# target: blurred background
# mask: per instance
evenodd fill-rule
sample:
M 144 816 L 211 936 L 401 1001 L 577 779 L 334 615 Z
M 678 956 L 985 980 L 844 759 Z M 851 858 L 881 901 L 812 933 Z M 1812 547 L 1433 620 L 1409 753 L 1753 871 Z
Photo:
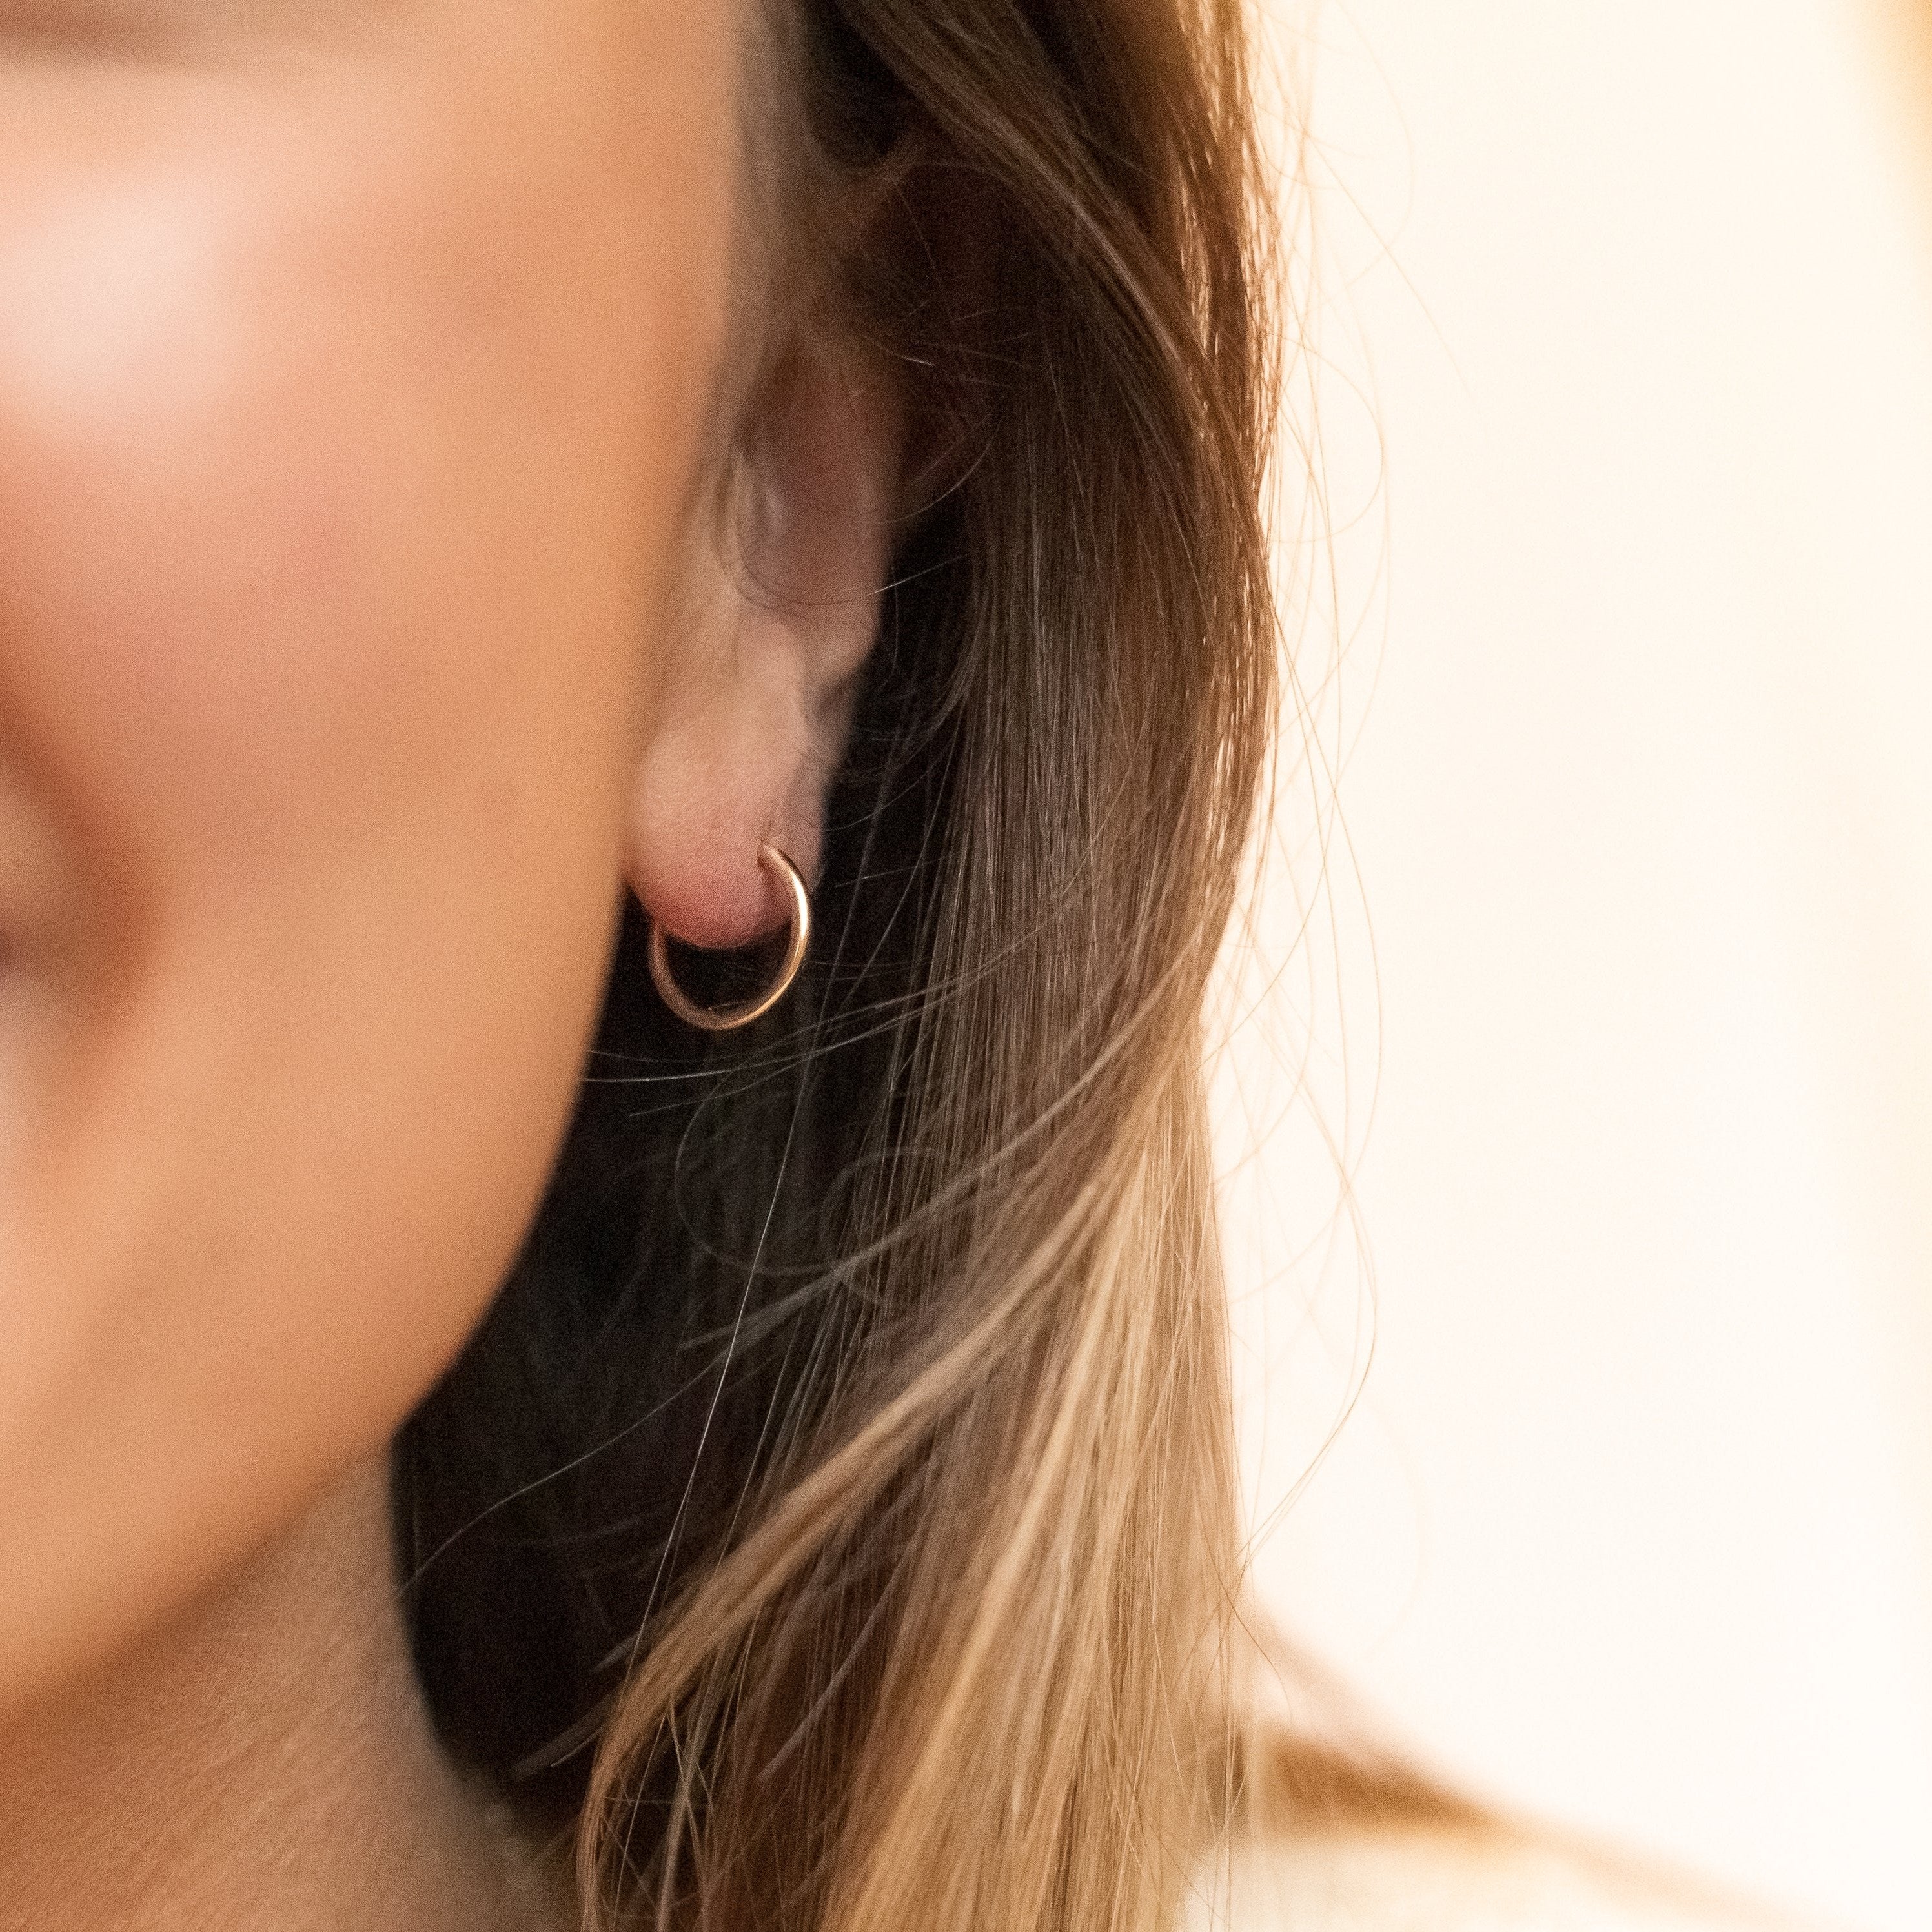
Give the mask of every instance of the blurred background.
M 1932 1928 L 1932 0 L 1365 0 L 1319 8 L 1275 0 L 1280 159 L 1300 322 L 1289 406 L 1310 442 L 1284 477 L 1282 563 L 1295 593 L 1304 730 L 1284 769 L 1265 892 L 1232 961 L 1218 1090 L 1258 1585 L 1278 1618 L 1358 1688 L 1423 1757 L 1492 1799 L 1664 1856 L 1864 1932 Z

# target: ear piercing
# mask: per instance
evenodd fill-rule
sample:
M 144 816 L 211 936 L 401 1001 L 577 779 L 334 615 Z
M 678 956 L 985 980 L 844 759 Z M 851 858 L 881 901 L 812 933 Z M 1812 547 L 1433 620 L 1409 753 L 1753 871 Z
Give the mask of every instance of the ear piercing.
M 772 843 L 761 843 L 758 854 L 760 867 L 784 886 L 791 908 L 787 951 L 772 981 L 762 992 L 747 1000 L 717 1007 L 704 1007 L 691 1000 L 675 982 L 668 956 L 669 936 L 654 916 L 650 922 L 648 946 L 649 965 L 654 986 L 668 1008 L 688 1024 L 708 1032 L 724 1033 L 743 1028 L 772 1010 L 791 988 L 806 956 L 811 928 L 810 896 L 802 876 L 790 858 Z

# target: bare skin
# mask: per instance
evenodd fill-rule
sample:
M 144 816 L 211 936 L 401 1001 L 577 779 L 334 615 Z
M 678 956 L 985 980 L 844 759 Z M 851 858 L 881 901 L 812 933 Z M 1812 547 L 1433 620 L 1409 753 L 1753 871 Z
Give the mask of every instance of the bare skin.
M 472 1790 L 460 1781 L 436 1747 L 409 1668 L 384 1540 L 382 1471 L 360 1468 L 326 1501 L 244 1568 L 56 1705 L 46 1718 L 14 1727 L 0 1785 L 0 1926 L 8 1932 L 86 1925 L 163 1932 L 226 1932 L 408 1924 L 432 1932 L 519 1932 L 563 1916 L 564 1900 L 540 1892 L 532 1871 L 509 1866 Z
M 384 1445 L 488 1306 L 532 1213 L 575 1088 L 624 892 L 697 944 L 743 943 L 781 913 L 756 854 L 772 838 L 812 874 L 854 684 L 875 628 L 898 450 L 890 386 L 779 274 L 746 175 L 761 52 L 748 0 L 0 0 L 0 1926 L 490 1926 L 502 1892 L 471 1801 L 430 1744 L 395 1624 L 376 1483 Z

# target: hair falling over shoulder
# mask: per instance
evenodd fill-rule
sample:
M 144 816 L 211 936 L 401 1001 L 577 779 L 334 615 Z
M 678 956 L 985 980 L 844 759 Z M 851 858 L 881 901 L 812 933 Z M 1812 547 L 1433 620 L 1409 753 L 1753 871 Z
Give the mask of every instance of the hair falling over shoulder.
M 803 109 L 786 220 L 813 248 L 836 248 L 850 325 L 908 370 L 920 486 L 831 820 L 814 958 L 788 1006 L 730 1040 L 688 1036 L 653 1006 L 634 916 L 626 928 L 583 1100 L 535 1232 L 490 1324 L 406 1432 L 396 1460 L 397 1528 L 422 1675 L 452 1745 L 497 1777 L 527 1815 L 575 1826 L 588 1923 L 744 1932 L 1123 1932 L 1166 1927 L 1237 1801 L 1229 1730 L 1240 1564 L 1229 1379 L 1204 1114 L 1202 1006 L 1256 825 L 1277 706 L 1277 627 L 1262 506 L 1276 399 L 1272 201 L 1256 144 L 1249 30 L 1237 0 L 796 0 L 773 38 Z

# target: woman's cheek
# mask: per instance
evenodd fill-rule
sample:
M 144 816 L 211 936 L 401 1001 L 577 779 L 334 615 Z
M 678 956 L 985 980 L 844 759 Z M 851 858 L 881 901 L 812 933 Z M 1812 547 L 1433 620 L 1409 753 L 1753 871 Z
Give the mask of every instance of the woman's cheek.
M 230 206 L 220 184 L 193 180 L 49 208 L 0 262 L 9 313 L 0 324 L 0 704 L 20 759 L 57 789 L 73 830 L 128 889 L 145 896 L 219 878 L 230 887 L 318 837 L 343 837 L 447 783 L 512 671 L 501 646 L 520 590 L 498 505 L 515 452 L 494 449 L 477 388 L 433 366 L 380 302 L 359 308 L 299 258 L 300 236 L 250 234 L 252 208 Z
M 194 1094 L 233 1117 L 248 1104 L 217 1071 L 272 1091 L 278 1063 L 320 1082 L 269 1140 L 298 1161 L 327 1150 L 338 1198 L 359 1185 L 350 1148 L 328 1146 L 336 1116 L 410 1154 L 421 1126 L 394 1115 L 409 1094 L 478 1081 L 478 1103 L 548 1132 L 554 1104 L 532 1113 L 524 1061 L 566 1079 L 601 962 L 643 614 L 633 569 L 653 506 L 614 455 L 643 404 L 607 393 L 608 434 L 567 397 L 532 394 L 542 329 L 578 265 L 546 260 L 543 229 L 466 228 L 434 164 L 416 152 L 236 158 L 233 141 L 126 182 L 70 167 L 40 194 L 16 177 L 0 230 L 0 784 L 31 796 L 63 850 L 76 944 L 45 949 L 63 970 L 95 940 L 93 976 L 75 974 L 62 1108 L 82 1128 L 94 1069 L 117 1077 L 178 1036 L 182 1108 L 148 1164 L 191 1154 Z M 493 1197 L 530 1181 L 482 1168 Z M 184 1196 L 220 1178 L 182 1173 Z
M 58 1049 L 13 1070 L 1 1042 L 0 1685 L 103 1645 L 191 1585 L 347 1454 L 380 1442 L 460 1342 L 513 1253 L 568 1108 L 607 956 L 627 758 L 647 681 L 650 629 L 691 478 L 722 320 L 727 236 L 670 262 L 610 155 L 465 154 L 430 130 L 372 154 L 224 139 L 135 172 L 22 165 L 0 131 L 0 786 L 52 848 L 45 896 L 0 883 L 0 991 L 32 989 Z

